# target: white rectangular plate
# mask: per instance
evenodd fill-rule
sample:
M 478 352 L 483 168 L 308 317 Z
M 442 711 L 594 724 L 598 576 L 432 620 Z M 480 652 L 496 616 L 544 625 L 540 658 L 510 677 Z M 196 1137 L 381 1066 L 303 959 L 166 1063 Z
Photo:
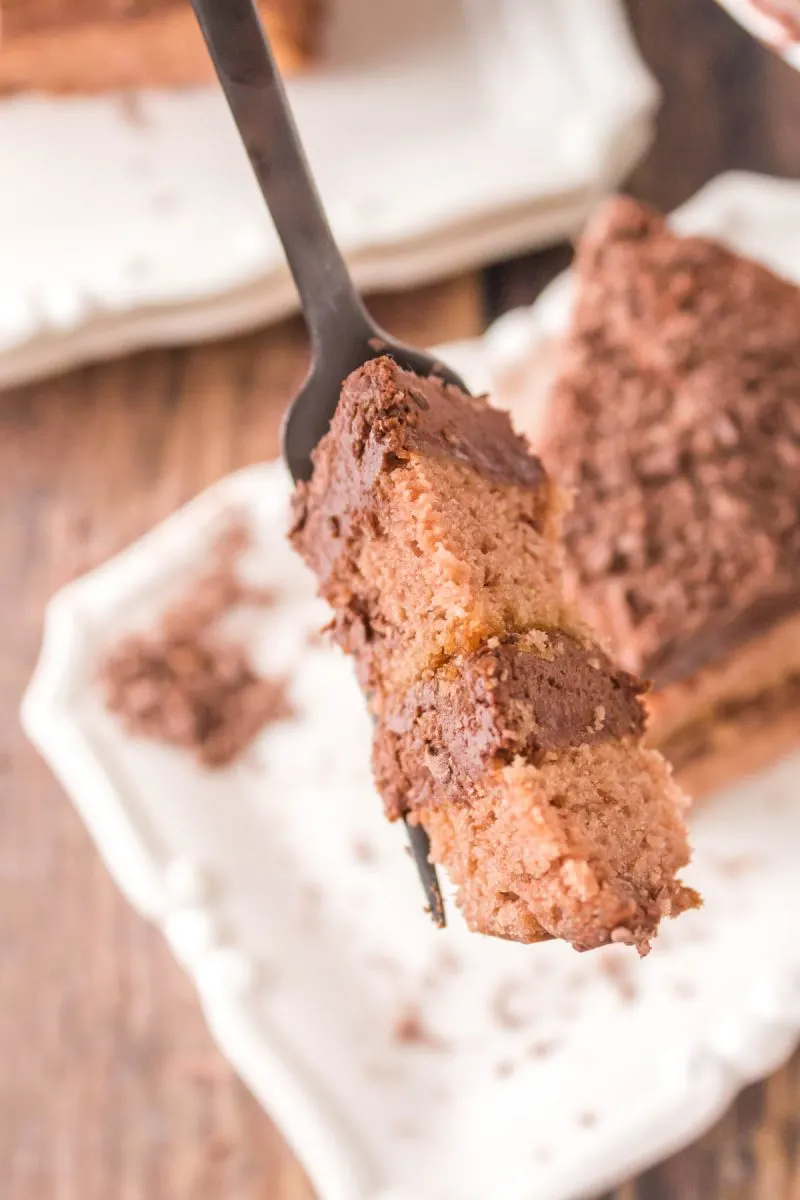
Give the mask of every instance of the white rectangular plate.
M 795 926 L 800 904 L 800 759 L 792 759 L 707 804 L 693 820 L 695 860 L 686 878 L 705 895 L 705 908 L 667 925 L 646 961 L 620 946 L 580 957 L 562 944 L 522 947 L 469 935 L 451 907 L 449 929 L 437 933 L 422 912 L 418 883 L 403 849 L 402 831 L 385 823 L 369 775 L 369 725 L 349 665 L 336 651 L 306 641 L 326 617 L 310 577 L 284 541 L 288 485 L 282 466 L 273 463 L 228 477 L 111 562 L 58 593 L 48 609 L 43 654 L 24 703 L 24 725 L 76 803 L 113 875 L 138 909 L 157 922 L 192 977 L 218 1044 L 292 1141 L 324 1200 L 557 1200 L 598 1192 L 700 1134 L 745 1082 L 769 1071 L 789 1054 L 800 1032 L 800 947 Z M 207 773 L 178 751 L 128 737 L 102 707 L 92 678 L 102 649 L 119 634 L 152 622 L 186 573 L 201 567 L 215 532 L 230 513 L 243 514 L 255 537 L 245 568 L 277 588 L 278 605 L 240 628 L 263 670 L 289 671 L 296 718 L 268 729 L 244 760 L 226 771 Z M 736 177 L 716 183 L 680 220 L 742 240 L 752 250 L 781 243 L 781 224 L 791 211 L 790 195 L 767 181 Z M 501 365 L 500 346 L 530 349 L 531 313 L 515 318 L 524 343 L 507 332 L 451 349 L 450 357 L 475 380 Z M 433 1036 L 430 1045 L 399 1042 L 395 1026 L 412 1009 Z M 770 213 L 770 236 L 757 234 L 762 212 Z

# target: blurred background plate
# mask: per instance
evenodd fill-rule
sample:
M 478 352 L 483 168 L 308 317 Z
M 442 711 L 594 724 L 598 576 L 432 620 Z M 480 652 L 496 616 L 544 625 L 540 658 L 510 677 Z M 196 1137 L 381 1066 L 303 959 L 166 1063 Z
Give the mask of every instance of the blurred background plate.
M 723 7 L 746 29 L 761 41 L 772 48 L 796 69 L 800 70 L 800 0 L 717 0 Z
M 576 230 L 598 196 L 625 176 L 650 142 L 657 90 L 634 49 L 619 0 L 381 0 L 337 0 L 324 61 L 289 85 L 293 104 L 338 238 L 363 289 L 399 289 L 558 239 Z M 257 326 L 293 311 L 297 300 L 280 249 L 220 95 L 212 89 L 84 98 L 14 97 L 0 103 L 0 153 L 6 185 L 0 191 L 0 386 L 23 381 L 79 363 L 152 344 L 197 341 Z

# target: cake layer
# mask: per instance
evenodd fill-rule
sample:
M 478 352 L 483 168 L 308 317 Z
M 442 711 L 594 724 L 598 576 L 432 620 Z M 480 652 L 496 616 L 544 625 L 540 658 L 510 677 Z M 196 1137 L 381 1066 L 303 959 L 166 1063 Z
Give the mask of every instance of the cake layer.
M 640 745 L 644 724 L 640 681 L 614 668 L 603 653 L 564 634 L 536 631 L 486 645 L 472 655 L 460 656 L 424 679 L 384 712 L 376 734 L 373 761 L 376 780 L 391 816 L 407 811 L 428 830 L 435 860 L 444 864 L 459 889 L 459 902 L 472 929 L 525 942 L 559 936 L 583 951 L 614 941 L 628 941 L 645 953 L 663 915 L 675 915 L 697 901 L 674 877 L 690 856 L 682 816 L 687 803 L 660 756 Z
M 490 637 L 538 626 L 581 629 L 579 620 L 563 599 L 558 531 L 563 501 L 522 439 L 513 433 L 507 417 L 489 406 L 484 398 L 468 397 L 454 388 L 404 372 L 389 358 L 376 359 L 346 380 L 330 436 L 318 448 L 312 482 L 297 489 L 293 541 L 320 578 L 320 591 L 334 609 L 333 637 L 354 656 L 363 686 L 376 694 L 409 687 L 423 671 L 441 663 L 449 656 L 474 649 Z
M 536 767 L 521 760 L 487 773 L 468 805 L 449 804 L 419 810 L 416 817 L 429 833 L 433 860 L 445 864 L 458 890 L 458 901 L 471 930 L 524 943 L 557 936 L 581 951 L 616 942 L 634 945 L 645 955 L 663 917 L 673 917 L 700 904 L 697 895 L 674 878 L 689 856 L 682 820 L 686 799 L 660 755 L 627 741 L 610 742 L 593 750 L 585 745 Z
M 800 742 L 800 674 L 791 674 L 779 685 L 732 704 L 721 704 L 709 720 L 686 726 L 660 745 L 659 749 L 674 766 L 676 780 L 696 798 L 701 798 L 765 769 L 784 756 L 798 749 Z
M 671 761 L 683 785 L 689 787 L 693 796 L 700 796 L 764 767 L 777 758 L 800 745 L 800 614 L 776 625 L 703 670 L 648 697 L 651 714 L 648 739 Z
M 423 823 L 430 836 L 434 860 L 446 865 L 459 890 L 459 902 L 473 930 L 524 941 L 563 936 L 580 949 L 626 940 L 645 952 L 660 920 L 698 902 L 674 877 L 689 855 L 682 819 L 687 802 L 662 759 L 642 746 L 641 682 L 611 665 L 564 594 L 559 529 L 563 501 L 523 439 L 514 434 L 507 416 L 437 379 L 419 379 L 384 357 L 369 363 L 346 380 L 330 430 L 314 452 L 312 480 L 296 489 L 292 539 L 319 577 L 320 590 L 335 611 L 331 629 L 342 647 L 353 655 L 375 717 L 373 769 L 389 815 Z
M 650 694 L 647 699 L 650 714 L 649 735 L 653 744 L 663 745 L 687 728 L 714 720 L 724 706 L 750 706 L 755 696 L 780 691 L 786 681 L 800 674 L 800 611 L 796 615 L 778 623 L 758 637 L 750 639 L 709 665 L 684 679 Z
M 658 688 L 688 676 L 799 609 L 800 598 L 800 290 L 763 267 L 705 238 L 682 238 L 671 232 L 661 217 L 631 200 L 619 197 L 603 207 L 583 237 L 577 256 L 577 297 L 573 323 L 560 355 L 560 371 L 552 393 L 544 455 L 577 496 L 565 528 L 568 559 L 584 614 L 604 634 L 628 668 L 653 677 Z
M 190 5 L 176 0 L 33 0 L 0 0 L 0 92 L 32 90 L 87 93 L 149 86 L 162 87 L 190 85 L 215 79 L 214 71 Z M 259 9 L 278 61 L 285 72 L 296 71 L 308 63 L 318 49 L 323 0 L 260 0 Z
M 386 706 L 374 759 L 375 774 L 391 818 L 434 804 L 438 792 L 463 795 L 489 764 L 509 764 L 519 756 L 533 763 L 573 746 L 644 734 L 644 710 L 638 697 L 646 687 L 634 677 L 615 668 L 598 648 L 557 631 L 533 630 L 527 633 L 492 639 L 471 654 L 457 656 L 437 671 L 428 673 Z M 427 763 L 428 771 L 417 769 Z

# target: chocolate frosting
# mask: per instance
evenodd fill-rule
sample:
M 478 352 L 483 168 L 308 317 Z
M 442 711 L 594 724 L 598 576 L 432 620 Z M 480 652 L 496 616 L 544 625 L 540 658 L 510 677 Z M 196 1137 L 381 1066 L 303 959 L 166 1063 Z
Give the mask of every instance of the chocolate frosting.
M 345 535 L 350 515 L 367 505 L 370 489 L 381 472 L 394 470 L 413 455 L 459 462 L 498 484 L 537 489 L 547 481 L 541 461 L 531 453 L 527 441 L 514 432 L 508 414 L 491 407 L 485 397 L 472 397 L 434 377 L 423 378 L 400 368 L 390 357 L 384 355 L 364 365 L 345 380 L 329 436 L 322 441 L 313 455 L 315 492 L 323 497 L 328 520 L 334 519 L 336 536 Z M 292 534 L 310 558 L 318 556 L 323 546 L 312 547 L 302 536 L 313 486 L 300 484 L 295 494 Z
M 346 378 L 330 430 L 315 450 L 312 480 L 297 487 L 293 498 L 291 540 L 319 577 L 322 593 L 334 609 L 333 637 L 348 653 L 354 654 L 362 686 L 373 686 L 371 645 L 390 642 L 397 631 L 375 628 L 372 622 L 379 606 L 354 597 L 351 588 L 341 580 L 354 544 L 362 537 L 372 538 L 379 534 L 380 511 L 374 492 L 380 476 L 402 467 L 412 456 L 458 463 L 500 486 L 513 486 L 541 496 L 543 511 L 550 498 L 550 483 L 539 459 L 532 455 L 525 439 L 514 433 L 508 414 L 492 408 L 484 397 L 472 397 L 436 378 L 423 378 L 400 368 L 390 357 L 380 356 Z
M 379 360 L 366 367 L 347 383 L 348 399 L 361 415 L 360 434 L 364 440 L 364 460 L 368 475 L 375 469 L 390 469 L 411 454 L 460 462 L 496 483 L 537 489 L 546 478 L 540 460 L 532 455 L 525 440 L 514 432 L 507 414 L 491 407 L 485 397 L 469 397 L 455 387 L 430 378 L 420 378 L 401 370 L 390 360 Z
M 566 521 L 565 540 L 578 594 L 627 667 L 655 678 L 658 687 L 684 677 L 799 608 L 800 594 L 800 289 L 764 268 L 705 238 L 678 238 L 658 215 L 628 198 L 616 198 L 599 212 L 583 238 L 577 260 L 578 293 L 573 326 L 562 352 L 561 370 L 552 394 L 552 416 L 544 451 L 555 475 L 575 490 L 575 504 Z
M 518 756 L 537 764 L 548 753 L 627 736 L 641 737 L 645 726 L 645 711 L 639 698 L 648 685 L 616 667 L 595 647 L 588 648 L 561 632 L 534 632 L 491 642 L 472 654 L 456 658 L 445 667 L 420 681 L 400 703 L 386 712 L 377 738 L 374 767 L 392 817 L 401 814 L 407 806 L 428 805 L 450 784 L 457 784 L 457 795 L 469 795 L 469 781 L 479 779 L 489 763 L 509 763 Z

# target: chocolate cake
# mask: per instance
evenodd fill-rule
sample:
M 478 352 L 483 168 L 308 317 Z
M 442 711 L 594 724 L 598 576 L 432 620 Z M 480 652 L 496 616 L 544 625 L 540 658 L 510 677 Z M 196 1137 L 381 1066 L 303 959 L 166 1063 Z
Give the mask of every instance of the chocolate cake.
M 374 771 L 390 819 L 405 815 L 428 830 L 434 859 L 448 868 L 468 923 L 474 930 L 527 942 L 561 936 L 580 949 L 626 940 L 645 952 L 661 918 L 696 904 L 696 896 L 674 878 L 689 856 L 682 816 L 687 803 L 660 756 L 641 745 L 644 722 L 640 682 L 611 664 L 563 593 L 560 532 L 563 498 L 504 413 L 437 380 L 418 378 L 383 356 L 348 377 L 330 430 L 315 452 L 313 477 L 295 493 L 292 541 L 318 575 L 321 592 L 333 608 L 332 636 L 352 656 L 375 717 Z
M 213 80 L 213 69 L 188 0 L 0 0 L 0 92 L 35 90 L 55 92 L 93 92 L 146 86 L 171 87 Z M 323 0 L 259 0 L 259 10 L 282 70 L 292 73 L 307 64 L 317 51 Z
M 577 256 L 577 302 L 551 393 L 542 449 L 547 462 L 576 494 L 565 528 L 571 593 L 626 669 L 652 678 L 650 740 L 669 757 L 688 787 L 705 791 L 769 761 L 798 740 L 800 722 L 800 289 L 765 268 L 706 238 L 683 238 L 670 231 L 663 218 L 628 198 L 616 198 L 599 211 L 583 237 Z

